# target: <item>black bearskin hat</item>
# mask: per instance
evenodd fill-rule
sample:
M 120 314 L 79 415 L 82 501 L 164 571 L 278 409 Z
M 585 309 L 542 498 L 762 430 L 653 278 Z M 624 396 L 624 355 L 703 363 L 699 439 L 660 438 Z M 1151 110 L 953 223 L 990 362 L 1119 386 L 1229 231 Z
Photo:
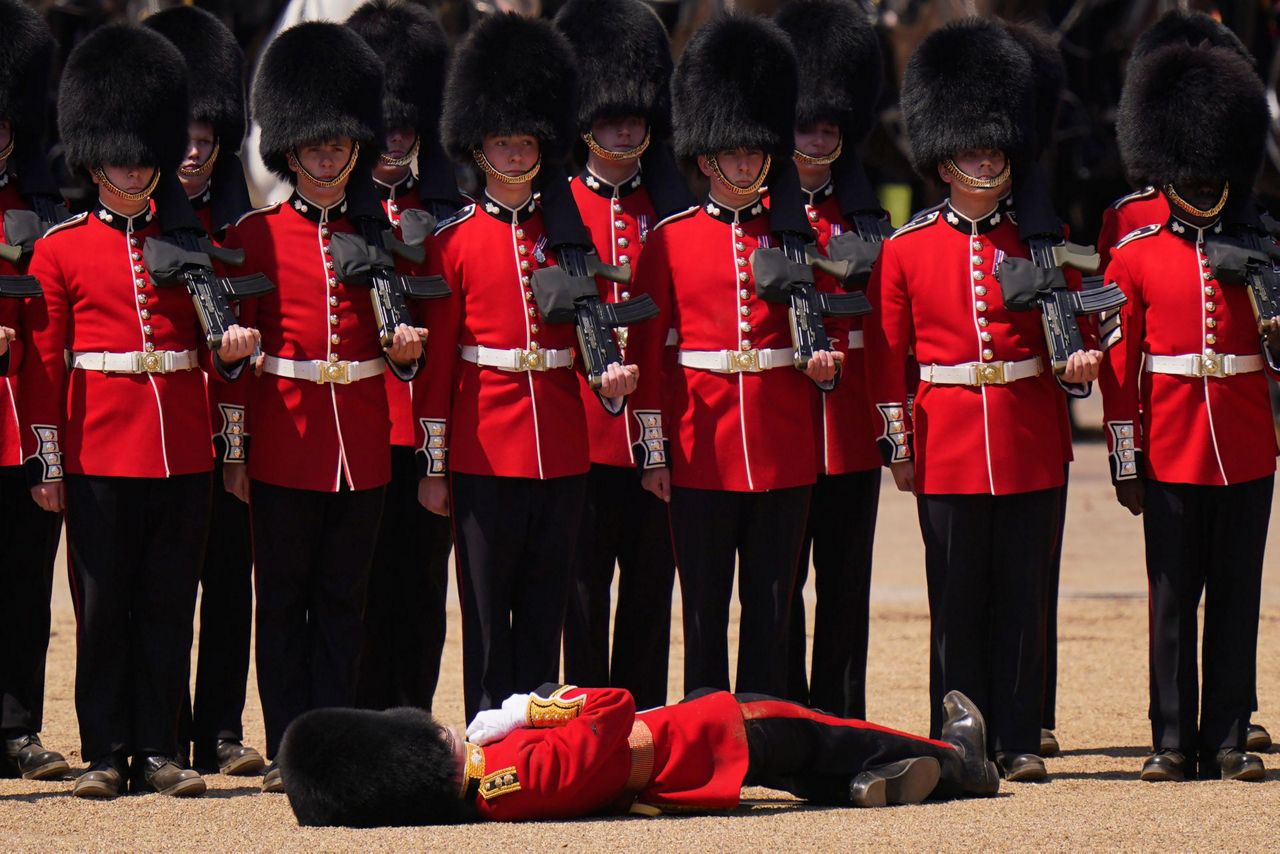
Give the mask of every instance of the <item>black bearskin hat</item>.
M 1194 46 L 1202 44 L 1231 49 L 1253 64 L 1255 60 L 1246 47 L 1233 32 L 1219 21 L 1202 12 L 1190 12 L 1174 9 L 1165 14 L 1139 36 L 1130 55 L 1131 62 L 1161 47 L 1177 43 L 1183 43 Z
M 32 134 L 39 140 L 44 132 L 47 90 L 52 67 L 55 41 L 44 19 L 23 0 L 1 0 L 0 5 L 0 31 L 3 35 L 0 45 L 0 117 L 9 119 L 13 132 Z
M 1032 60 L 1001 23 L 971 16 L 947 24 L 924 39 L 908 60 L 900 99 L 910 143 L 912 165 L 924 177 L 934 177 L 937 164 L 967 149 L 997 148 L 1012 158 L 1024 152 L 1035 116 Z
M 282 742 L 277 762 L 289 801 L 300 825 L 361 827 L 451 824 L 463 821 L 463 805 L 458 788 L 458 768 L 451 743 L 441 738 L 441 727 L 423 710 L 405 707 L 381 712 L 340 708 L 323 708 L 304 713 L 289 725 Z
M 383 79 L 382 62 L 363 39 L 344 25 L 317 21 L 298 24 L 282 32 L 270 45 L 260 63 L 253 87 L 252 110 L 261 128 L 259 151 L 268 169 L 292 183 L 296 177 L 288 168 L 287 155 L 298 145 L 346 136 L 361 144 L 360 160 L 365 164 L 375 161 L 384 137 L 382 109 Z
M 579 79 L 577 120 L 579 131 L 586 133 L 596 119 L 636 115 L 646 119 L 655 138 L 662 139 L 670 134 L 670 81 L 673 63 L 668 35 L 656 13 L 640 0 L 569 0 L 555 16 L 555 25 L 567 37 L 575 52 Z
M 481 147 L 485 136 L 527 134 L 538 138 L 545 160 L 556 161 L 566 156 L 575 137 L 577 80 L 572 49 L 566 38 L 547 21 L 528 18 L 512 13 L 495 13 L 480 21 L 456 51 L 447 80 L 442 119 L 442 142 L 450 156 L 463 163 L 473 163 L 473 151 Z
M 159 12 L 146 19 L 145 25 L 169 39 L 185 57 L 189 73 L 190 119 L 211 124 L 224 150 L 237 152 L 245 135 L 244 55 L 232 32 L 220 19 L 208 12 L 193 6 L 177 6 Z
M 730 14 L 717 17 L 700 28 L 691 38 L 674 72 L 672 84 L 675 153 L 686 159 L 739 148 L 758 149 L 789 160 L 794 144 L 797 73 L 796 58 L 790 40 L 777 24 L 764 18 Z
M 104 165 L 128 166 L 145 165 L 171 172 L 181 163 L 186 149 L 188 117 L 188 89 L 186 64 L 179 50 L 158 32 L 128 24 L 110 24 L 95 30 L 71 52 L 63 72 L 58 101 L 58 127 L 70 167 L 87 170 Z
M 1269 115 L 1263 84 L 1250 63 L 1232 48 L 1175 42 L 1150 52 L 1130 64 L 1117 116 L 1117 136 L 1128 179 L 1137 186 L 1179 184 L 1195 179 L 1225 179 L 1242 190 L 1252 185 L 1263 160 Z
M 838 125 L 848 144 L 860 142 L 871 130 L 883 81 L 883 60 L 879 38 L 868 16 L 851 0 L 792 0 L 776 14 L 776 21 L 790 38 L 796 52 L 800 81 L 796 114 L 796 126 L 811 125 L 819 121 L 831 121 Z
M 1006 26 L 1010 33 L 1028 54 L 1032 65 L 1032 82 L 1035 106 L 1034 139 L 1027 140 L 1035 157 L 1050 145 L 1062 94 L 1066 84 L 1066 70 L 1061 51 L 1048 31 L 1034 24 L 1006 22 Z
M 347 21 L 347 25 L 363 38 L 384 63 L 385 72 L 383 104 L 384 125 L 387 130 L 408 128 L 420 133 L 437 134 L 444 80 L 449 60 L 449 49 L 446 35 L 434 16 L 424 7 L 406 0 L 370 0 L 356 10 Z

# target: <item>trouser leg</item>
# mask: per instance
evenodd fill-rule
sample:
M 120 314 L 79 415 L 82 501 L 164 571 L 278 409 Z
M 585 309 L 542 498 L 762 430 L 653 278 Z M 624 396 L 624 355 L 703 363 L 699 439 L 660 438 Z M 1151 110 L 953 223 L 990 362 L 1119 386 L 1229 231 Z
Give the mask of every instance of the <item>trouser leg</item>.
M 1061 572 L 1061 563 L 1065 532 L 1070 464 L 1064 464 L 1064 480 L 1060 496 L 1057 530 L 1046 589 L 1045 644 L 1045 673 L 1043 697 L 1042 728 L 1051 730 L 1056 729 L 1056 700 L 1058 675 L 1058 603 Z
M 676 563 L 681 586 L 684 645 L 684 691 L 687 695 L 701 688 L 729 689 L 728 634 L 729 608 L 732 595 L 740 509 L 745 493 L 674 487 L 671 495 L 670 518 Z
M 581 527 L 576 543 L 564 632 L 564 663 L 565 681 L 577 685 L 610 685 L 609 630 L 612 581 L 623 529 L 634 522 L 627 518 L 624 501 L 618 493 L 621 479 L 614 476 L 615 470 L 636 479 L 634 470 L 593 464 L 588 475 Z

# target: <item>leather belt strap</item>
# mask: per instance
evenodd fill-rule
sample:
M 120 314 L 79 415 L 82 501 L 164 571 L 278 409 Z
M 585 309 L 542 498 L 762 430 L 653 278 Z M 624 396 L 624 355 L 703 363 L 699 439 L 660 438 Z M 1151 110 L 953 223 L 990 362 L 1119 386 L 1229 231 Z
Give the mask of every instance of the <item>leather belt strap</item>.
M 756 373 L 777 368 L 794 366 L 795 348 L 778 348 L 771 349 L 700 351 L 682 350 L 678 352 L 678 361 L 681 366 L 721 373 Z
M 490 367 L 509 372 L 545 371 L 551 369 L 572 367 L 575 355 L 574 348 L 564 349 L 530 350 L 516 349 L 502 349 L 465 345 L 459 348 L 461 359 L 474 363 L 481 367 Z
M 852 330 L 849 332 L 848 345 L 848 349 L 852 350 L 864 348 L 864 334 L 862 330 Z
M 348 384 L 384 374 L 386 368 L 385 360 L 349 361 L 328 362 L 317 360 L 290 360 L 268 355 L 264 357 L 263 371 L 274 375 L 323 384 Z
M 166 351 L 145 352 L 139 351 L 118 353 L 108 352 L 73 352 L 71 368 L 107 373 L 135 374 L 150 373 L 162 374 L 190 370 L 199 366 L 198 352 L 194 350 Z
M 1146 356 L 1146 370 L 1153 373 L 1202 378 L 1207 377 L 1221 378 L 1241 374 L 1261 371 L 1264 366 L 1263 357 L 1259 354 L 1246 355 L 1224 354 L 1207 355 L 1199 354 L 1175 355 L 1174 356 L 1150 355 Z
M 1039 356 L 1019 361 L 985 362 L 971 362 L 958 365 L 920 365 L 920 373 L 922 381 L 942 385 L 964 385 L 969 386 L 1002 385 L 1019 380 L 1038 376 L 1043 372 L 1042 363 Z

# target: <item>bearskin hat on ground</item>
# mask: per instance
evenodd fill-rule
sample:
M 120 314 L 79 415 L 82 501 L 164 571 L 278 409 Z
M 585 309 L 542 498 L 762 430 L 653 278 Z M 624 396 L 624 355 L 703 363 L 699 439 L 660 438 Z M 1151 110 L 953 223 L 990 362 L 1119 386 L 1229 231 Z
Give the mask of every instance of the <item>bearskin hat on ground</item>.
M 646 118 L 654 138 L 663 139 L 670 134 L 670 81 L 673 63 L 668 35 L 656 13 L 640 0 L 569 0 L 555 16 L 555 26 L 567 37 L 575 52 L 579 79 L 577 120 L 579 132 L 586 133 L 596 119 L 636 115 Z
M 573 51 L 567 39 L 548 21 L 527 18 L 513 13 L 496 13 L 481 19 L 456 51 L 447 80 L 442 119 L 441 138 L 449 155 L 462 163 L 472 163 L 473 151 L 480 148 L 486 135 L 528 135 L 538 138 L 544 159 L 556 162 L 566 156 L 576 135 L 576 76 Z
M 130 166 L 144 165 L 166 170 L 175 170 L 183 158 L 187 145 L 188 91 L 186 64 L 179 50 L 158 32 L 130 24 L 110 24 L 95 30 L 71 52 L 63 72 L 58 101 L 58 127 L 70 167 L 87 170 L 104 165 Z
M 1243 43 L 1230 29 L 1212 17 L 1202 12 L 1191 12 L 1175 9 L 1165 14 L 1139 36 L 1131 52 L 1130 58 L 1131 62 L 1161 47 L 1177 43 L 1184 43 L 1193 46 L 1203 44 L 1231 49 L 1253 64 L 1255 60 Z
M 819 121 L 831 121 L 839 126 L 847 144 L 857 144 L 868 134 L 875 119 L 875 112 L 883 82 L 883 59 L 879 38 L 867 14 L 851 0 L 792 0 L 777 13 L 775 20 L 790 38 L 796 53 L 800 81 L 796 114 L 796 126 L 811 125 Z
M 1013 157 L 1024 153 L 1035 114 L 1032 61 L 1028 54 L 1001 23 L 972 16 L 949 23 L 922 40 L 907 63 L 901 95 L 901 102 L 911 149 L 912 166 L 923 176 L 934 177 L 937 164 L 967 149 L 996 148 Z
M 1174 42 L 1154 50 L 1131 63 L 1121 97 L 1117 119 L 1117 136 L 1127 175 L 1135 185 L 1176 185 L 1196 179 L 1225 179 L 1242 189 L 1251 185 L 1261 167 L 1269 118 L 1264 86 L 1250 63 L 1232 48 Z
M 8 118 L 14 133 L 36 134 L 37 140 L 43 135 L 47 92 L 55 45 L 53 37 L 44 19 L 23 0 L 0 0 L 0 86 L 0 117 Z
M 298 24 L 281 33 L 270 45 L 262 59 L 253 85 L 252 110 L 261 128 L 260 153 L 266 165 L 277 175 L 291 182 L 296 178 L 288 167 L 287 155 L 298 145 L 344 136 L 361 143 L 360 159 L 363 166 L 377 159 L 384 135 L 382 108 L 383 82 L 382 63 L 365 41 L 347 26 L 319 21 Z
M 189 74 L 190 118 L 211 124 L 224 150 L 237 152 L 245 135 L 244 55 L 232 32 L 220 19 L 208 12 L 193 6 L 177 6 L 159 12 L 147 18 L 144 24 L 169 39 L 185 57 Z
M 387 129 L 408 128 L 421 134 L 437 132 L 442 95 L 449 56 L 447 37 L 433 15 L 423 6 L 404 0 L 371 0 L 355 10 L 346 24 L 363 38 L 384 63 L 384 94 L 382 99 L 384 124 Z
M 423 710 L 405 707 L 381 712 L 339 708 L 324 708 L 306 712 L 291 723 L 284 736 L 278 758 L 281 775 L 291 807 L 301 826 L 335 826 L 360 827 L 450 824 L 462 821 L 463 807 L 456 778 L 459 769 L 450 743 L 441 738 L 441 727 Z
M 729 14 L 712 19 L 692 36 L 674 72 L 672 86 L 675 151 L 684 159 L 738 148 L 761 149 L 770 154 L 789 159 L 794 146 L 795 108 L 797 93 L 797 71 L 795 53 L 785 32 L 772 20 L 744 15 Z

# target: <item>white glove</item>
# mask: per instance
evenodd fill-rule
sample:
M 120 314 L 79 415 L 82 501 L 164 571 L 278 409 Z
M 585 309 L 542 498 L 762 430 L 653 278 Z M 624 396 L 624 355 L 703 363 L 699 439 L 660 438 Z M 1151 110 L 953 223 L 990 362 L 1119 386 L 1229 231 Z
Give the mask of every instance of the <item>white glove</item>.
M 515 730 L 525 725 L 527 721 L 528 705 L 531 694 L 514 694 L 504 700 L 500 708 L 479 712 L 468 726 L 466 732 L 467 740 L 473 744 L 484 746 L 502 739 Z

